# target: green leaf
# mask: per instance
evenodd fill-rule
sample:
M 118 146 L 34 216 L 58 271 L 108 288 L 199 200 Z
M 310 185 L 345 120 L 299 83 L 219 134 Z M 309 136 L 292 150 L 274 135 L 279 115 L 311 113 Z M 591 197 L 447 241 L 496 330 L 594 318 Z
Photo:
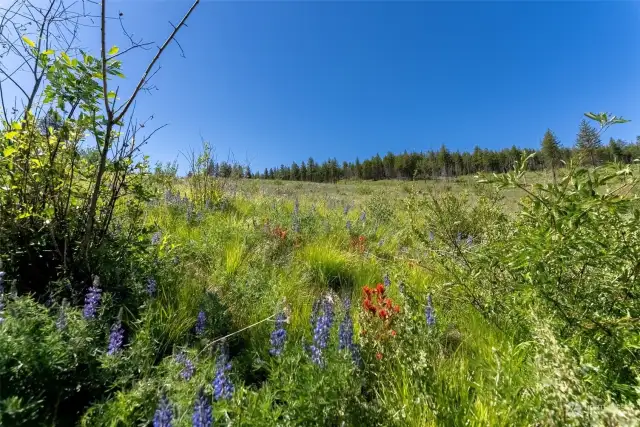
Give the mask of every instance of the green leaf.
M 114 46 L 109 50 L 108 55 L 110 55 L 111 56 L 117 54 L 119 50 L 120 49 L 116 46 Z
M 68 65 L 71 65 L 71 61 L 72 62 L 69 56 L 64 52 L 63 53 L 62 51 L 61 56 Z
M 50 49 L 43 51 L 42 54 L 45 55 L 51 55 L 55 53 L 54 50 Z
M 14 147 L 9 146 L 5 148 L 3 152 L 4 157 L 8 157 L 12 155 L 16 150 Z
M 9 140 L 13 140 L 18 134 L 18 132 L 16 131 L 9 131 L 11 132 L 6 132 L 4 136 L 5 136 L 5 138 Z M 7 147 L 10 148 L 12 147 Z M 6 157 L 6 154 L 5 155 Z
M 31 47 L 35 47 L 35 43 L 26 36 L 22 36 L 22 40 Z
M 107 95 L 108 98 L 111 99 L 112 99 L 116 97 L 116 93 L 113 91 L 109 91 Z

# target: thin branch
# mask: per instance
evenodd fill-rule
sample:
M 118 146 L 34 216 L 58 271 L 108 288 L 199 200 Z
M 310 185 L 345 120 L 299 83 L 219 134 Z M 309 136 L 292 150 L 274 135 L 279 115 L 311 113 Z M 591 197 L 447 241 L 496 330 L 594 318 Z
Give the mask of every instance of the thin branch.
M 117 116 L 114 121 L 119 122 L 124 116 L 142 87 L 147 80 L 147 77 L 151 71 L 163 52 L 175 37 L 180 28 L 185 25 L 185 22 L 201 1 L 199 0 L 195 0 L 194 2 L 180 22 L 165 41 L 149 64 L 128 101 L 124 105 L 121 112 Z M 104 0 L 103 1 L 103 8 L 104 6 Z
M 102 0 L 101 9 L 101 48 L 102 70 L 103 92 L 104 104 L 108 119 L 111 120 L 113 116 L 108 100 L 107 75 L 106 41 L 106 0 Z M 105 145 L 107 142 L 105 139 Z M 117 122 L 118 120 L 114 120 Z

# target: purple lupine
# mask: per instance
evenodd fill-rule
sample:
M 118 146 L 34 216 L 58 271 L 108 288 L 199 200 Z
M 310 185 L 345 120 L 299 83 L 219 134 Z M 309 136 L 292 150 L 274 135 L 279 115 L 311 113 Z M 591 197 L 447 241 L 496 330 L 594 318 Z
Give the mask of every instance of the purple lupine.
M 283 311 L 276 316 L 274 329 L 271 334 L 270 341 L 271 345 L 270 354 L 274 356 L 278 356 L 282 353 L 286 339 L 287 335 L 284 325 L 287 319 Z
M 121 321 L 119 319 L 112 325 L 109 340 L 109 344 L 108 348 L 107 355 L 114 355 L 120 351 L 122 347 L 124 339 L 124 330 L 122 326 Z
M 466 242 L 467 244 L 467 245 L 471 246 L 473 243 L 473 238 L 470 234 L 469 236 L 468 234 Z
M 199 314 L 198 314 L 195 327 L 195 331 L 196 335 L 200 336 L 200 335 L 204 334 L 206 325 L 206 315 L 204 311 L 200 310 Z
M 173 415 L 173 409 L 166 395 L 163 395 L 160 400 L 153 419 L 153 427 L 172 427 Z
M 385 288 L 388 288 L 391 284 L 391 282 L 388 273 L 385 273 L 383 280 Z
M 361 222 L 365 222 L 366 220 L 366 212 L 364 211 L 362 211 L 359 218 Z
M 351 221 L 349 220 L 347 220 L 346 223 L 346 227 L 348 231 L 351 231 L 352 225 Z
M 344 215 L 347 215 L 351 207 L 349 203 L 347 203 L 344 207 L 344 211 L 343 209 Z
M 221 350 L 216 362 L 216 372 L 213 384 L 213 390 L 214 388 L 213 396 L 215 401 L 230 399 L 234 392 L 234 387 L 227 374 L 227 371 L 231 370 L 232 364 L 228 360 L 228 353 L 225 346 Z
M 400 282 L 398 288 L 401 294 L 404 295 L 405 293 L 405 287 L 404 282 Z
M 297 216 L 299 213 L 299 201 L 297 197 L 296 196 L 294 203 L 294 208 L 293 212 L 294 216 Z
M 351 306 L 351 302 L 349 298 L 346 298 L 344 303 L 345 313 L 344 317 L 339 327 L 338 335 L 339 339 L 339 344 L 338 346 L 339 350 L 347 349 L 351 349 L 353 342 L 353 322 L 350 315 L 349 311 Z
M 200 388 L 196 402 L 194 406 L 194 411 L 192 417 L 192 427 L 212 427 L 212 408 L 210 403 L 204 393 L 204 388 Z
M 333 311 L 333 304 L 329 298 L 326 297 L 322 305 L 322 314 L 317 318 L 313 332 L 313 343 L 310 347 L 312 361 L 319 366 L 323 366 L 324 362 L 322 352 L 327 346 L 333 321 L 334 314 Z
M 456 243 L 459 244 L 461 242 L 462 238 L 462 233 L 460 232 L 458 232 L 456 238 Z
M 147 281 L 147 289 L 146 289 L 149 296 L 154 296 L 156 292 L 157 288 L 157 283 L 155 279 L 153 278 L 148 278 Z
M 436 321 L 435 315 L 435 311 L 432 304 L 432 297 L 430 293 L 429 294 L 427 298 L 427 304 L 425 308 L 425 313 L 427 325 L 432 328 L 435 325 Z
M 385 242 L 384 238 L 380 239 L 378 243 L 378 247 L 382 247 L 383 246 Z
M 161 232 L 159 230 L 152 235 L 151 242 L 152 245 L 156 245 L 160 243 L 162 236 Z
M 195 367 L 193 363 L 187 356 L 183 351 L 175 356 L 175 361 L 183 365 L 183 369 L 180 373 L 180 376 L 187 381 L 191 379 L 195 371 Z
M 83 310 L 83 315 L 85 319 L 91 319 L 95 318 L 99 304 L 101 300 L 101 293 L 99 277 L 95 275 L 92 287 L 88 291 L 85 297 L 85 302 Z
M 433 231 L 429 231 L 429 240 L 432 241 L 435 239 L 435 235 Z

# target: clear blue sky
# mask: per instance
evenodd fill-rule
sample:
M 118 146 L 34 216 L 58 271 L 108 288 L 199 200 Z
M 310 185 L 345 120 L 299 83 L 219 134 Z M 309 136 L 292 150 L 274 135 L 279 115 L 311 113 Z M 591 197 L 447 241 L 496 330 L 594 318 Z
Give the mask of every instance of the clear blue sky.
M 475 145 L 489 148 L 537 146 L 547 126 L 554 131 L 564 145 L 572 145 L 584 111 L 608 111 L 634 120 L 604 134 L 605 143 L 611 136 L 634 140 L 640 129 L 640 2 L 216 2 L 204 0 L 178 37 L 187 58 L 173 45 L 161 60 L 162 69 L 154 80 L 160 91 L 140 95 L 139 115 L 155 113 L 155 124 L 171 124 L 156 135 L 146 150 L 153 160 L 171 160 L 188 147 L 198 147 L 201 137 L 215 144 L 220 159 L 232 152 L 237 160 L 250 163 L 254 170 L 305 160 L 310 156 L 321 161 L 335 156 L 340 162 L 392 151 L 437 149 L 443 143 L 453 150 L 472 150 Z M 177 22 L 190 3 L 185 1 L 128 0 L 108 2 L 111 14 L 121 11 L 130 30 L 148 40 L 161 41 L 170 29 L 168 21 Z M 148 54 L 124 57 L 127 77 L 137 76 Z M 116 23 L 111 23 L 111 42 L 123 44 Z

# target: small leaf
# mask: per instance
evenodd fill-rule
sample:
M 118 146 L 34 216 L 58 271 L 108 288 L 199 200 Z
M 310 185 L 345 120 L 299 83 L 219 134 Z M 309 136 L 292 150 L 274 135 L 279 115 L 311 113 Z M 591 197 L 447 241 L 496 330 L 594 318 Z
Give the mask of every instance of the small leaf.
M 62 51 L 61 56 L 68 65 L 71 65 L 71 61 L 72 62 L 69 56 L 64 52 L 63 53 Z
M 26 36 L 22 36 L 22 40 L 31 47 L 35 47 L 35 43 Z
M 9 131 L 11 132 L 6 132 L 4 136 L 5 136 L 5 138 L 9 140 L 13 140 L 18 134 L 18 132 L 16 131 Z M 16 150 L 11 147 L 7 147 L 7 149 L 10 148 L 11 148 L 15 151 Z M 6 148 L 5 151 L 6 152 Z M 6 153 L 5 154 L 6 157 Z
M 14 147 L 9 146 L 5 148 L 3 152 L 4 157 L 8 157 L 12 155 L 16 150 Z
M 119 50 L 120 49 L 116 46 L 114 46 L 109 50 L 108 55 L 110 55 L 111 56 L 117 54 Z
M 11 124 L 12 131 L 13 130 L 21 130 L 22 128 L 22 124 L 19 122 L 15 122 Z
M 116 97 L 116 93 L 113 91 L 109 91 L 107 95 L 108 98 L 111 99 L 112 99 Z
M 43 51 L 42 54 L 45 55 L 51 55 L 55 53 L 54 50 L 50 49 Z

